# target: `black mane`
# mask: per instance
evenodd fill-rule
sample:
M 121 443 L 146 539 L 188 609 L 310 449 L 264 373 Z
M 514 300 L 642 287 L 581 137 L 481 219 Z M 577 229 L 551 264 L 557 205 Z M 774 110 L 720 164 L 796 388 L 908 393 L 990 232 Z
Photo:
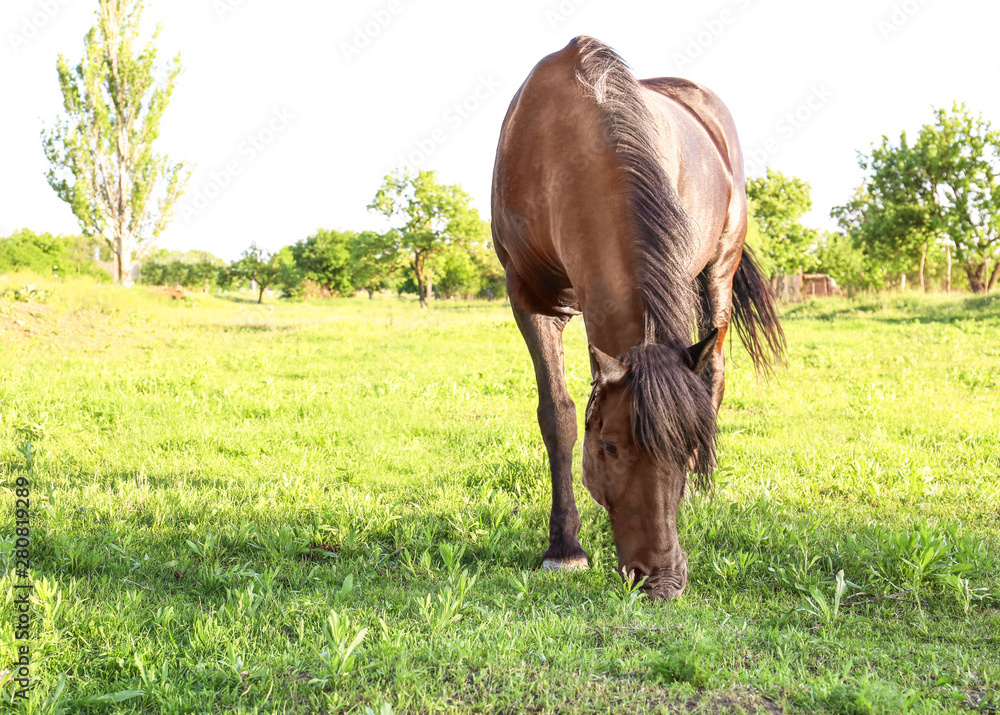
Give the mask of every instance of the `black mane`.
M 696 472 L 708 475 L 714 462 L 716 420 L 709 388 L 683 361 L 684 352 L 696 330 L 696 295 L 687 267 L 694 240 L 678 196 L 662 168 L 656 146 L 656 128 L 654 118 L 644 101 L 642 88 L 618 53 L 594 38 L 582 36 L 575 39 L 578 48 L 577 77 L 603 110 L 605 134 L 616 150 L 630 190 L 639 284 L 644 307 L 645 340 L 619 358 L 629 366 L 629 385 L 633 393 L 633 433 L 637 444 L 659 458 L 687 469 L 690 456 L 697 450 Z
M 687 260 L 693 244 L 689 223 L 674 188 L 669 182 L 660 163 L 655 142 L 655 121 L 642 96 L 642 88 L 622 58 L 608 46 L 589 36 L 576 39 L 579 49 L 577 77 L 590 91 L 603 111 L 608 139 L 615 146 L 630 189 L 641 291 L 645 308 L 646 340 L 686 342 L 690 340 L 695 326 L 695 297 L 694 288 L 687 274 Z

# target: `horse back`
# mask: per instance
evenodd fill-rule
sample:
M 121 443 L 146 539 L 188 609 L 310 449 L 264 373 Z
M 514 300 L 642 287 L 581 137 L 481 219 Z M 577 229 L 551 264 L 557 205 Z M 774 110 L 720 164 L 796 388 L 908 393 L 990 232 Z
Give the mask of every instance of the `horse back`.
M 747 223 L 747 208 L 742 154 L 734 121 L 728 109 L 715 93 L 703 86 L 685 79 L 673 78 L 655 78 L 638 81 L 648 92 L 648 104 L 661 123 L 661 150 L 668 174 L 691 221 L 693 245 L 691 268 L 692 277 L 710 263 L 729 264 L 741 250 Z
M 536 311 L 557 314 L 587 312 L 587 306 L 629 304 L 626 314 L 643 313 L 634 289 L 650 258 L 638 256 L 640 245 L 652 246 L 662 260 L 682 263 L 691 282 L 708 264 L 729 264 L 739 255 L 746 226 L 746 204 L 741 155 L 732 116 L 714 93 L 690 81 L 673 78 L 625 81 L 626 67 L 586 53 L 601 44 L 589 38 L 578 38 L 537 64 L 516 94 L 503 123 L 494 171 L 492 205 L 494 245 L 507 272 L 509 288 Z
M 728 109 L 719 97 L 706 87 L 685 79 L 668 77 L 639 80 L 640 84 L 648 89 L 669 99 L 681 106 L 693 116 L 702 127 L 715 146 L 729 171 L 734 175 L 734 179 L 743 179 L 742 156 L 736 130 L 735 123 Z

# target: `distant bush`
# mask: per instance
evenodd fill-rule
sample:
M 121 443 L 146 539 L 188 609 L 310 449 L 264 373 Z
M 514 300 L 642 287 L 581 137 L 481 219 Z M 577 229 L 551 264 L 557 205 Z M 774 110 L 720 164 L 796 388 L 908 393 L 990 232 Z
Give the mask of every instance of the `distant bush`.
M 843 234 L 827 232 L 821 235 L 814 249 L 816 260 L 815 270 L 819 273 L 831 275 L 842 289 L 852 296 L 861 291 L 876 290 L 885 286 L 887 275 L 883 267 L 870 260 L 861 249 L 854 245 L 851 238 Z
M 110 277 L 93 259 L 98 245 L 94 239 L 81 236 L 54 236 L 48 233 L 37 234 L 27 229 L 22 229 L 6 238 L 0 238 L 0 273 L 21 270 L 28 270 L 43 276 L 88 275 L 100 281 L 110 281 Z
M 227 269 L 224 261 L 204 251 L 193 251 L 184 253 L 161 250 L 154 254 L 141 265 L 139 282 L 144 284 L 155 286 L 177 286 L 192 290 L 207 291 L 215 287 L 225 287 L 228 276 L 222 275 Z

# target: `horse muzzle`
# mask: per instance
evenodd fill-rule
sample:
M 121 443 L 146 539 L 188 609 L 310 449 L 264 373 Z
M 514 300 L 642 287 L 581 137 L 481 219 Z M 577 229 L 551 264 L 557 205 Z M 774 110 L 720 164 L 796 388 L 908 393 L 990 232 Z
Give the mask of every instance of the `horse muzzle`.
M 625 565 L 621 571 L 623 577 L 628 578 L 634 582 L 645 580 L 640 589 L 650 598 L 668 600 L 680 597 L 684 592 L 687 582 L 687 565 L 685 557 L 681 557 L 679 561 L 673 565 L 655 567 L 651 569 L 641 564 Z

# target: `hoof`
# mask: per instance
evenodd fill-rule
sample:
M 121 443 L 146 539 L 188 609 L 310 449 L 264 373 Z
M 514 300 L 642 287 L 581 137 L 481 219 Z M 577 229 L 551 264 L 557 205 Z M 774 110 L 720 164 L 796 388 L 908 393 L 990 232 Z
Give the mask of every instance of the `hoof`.
M 587 558 L 576 558 L 558 561 L 549 559 L 544 560 L 542 566 L 542 570 L 552 570 L 568 572 L 582 571 L 589 569 L 589 564 Z

